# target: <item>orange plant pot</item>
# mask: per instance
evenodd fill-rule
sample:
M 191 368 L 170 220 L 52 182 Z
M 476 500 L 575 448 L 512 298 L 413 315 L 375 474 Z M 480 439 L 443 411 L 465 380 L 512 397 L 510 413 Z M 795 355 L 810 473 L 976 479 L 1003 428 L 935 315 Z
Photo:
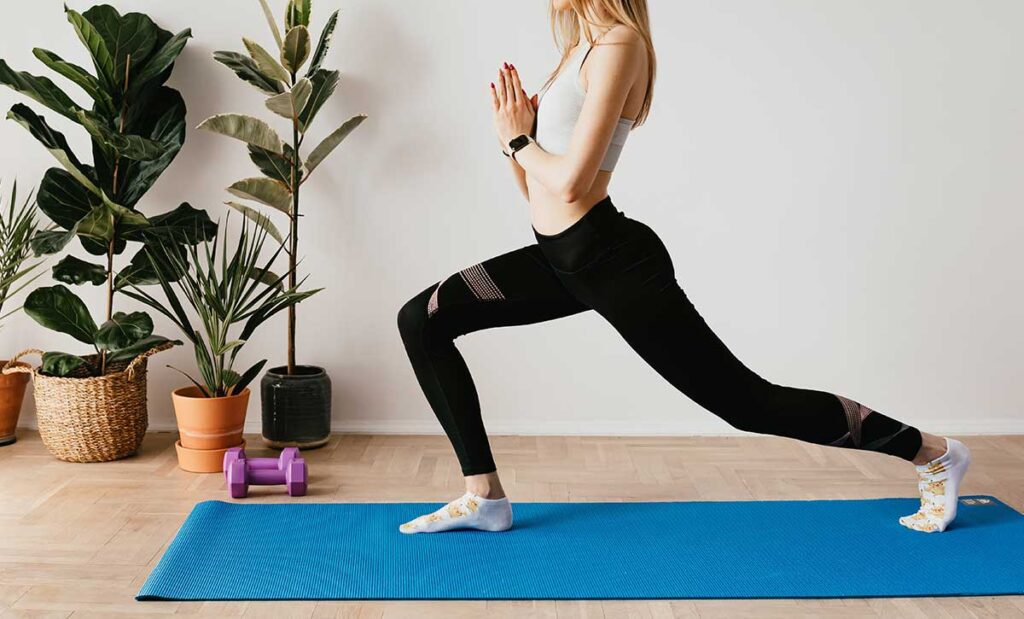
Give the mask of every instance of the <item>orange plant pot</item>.
M 175 443 L 179 467 L 186 471 L 196 473 L 218 473 L 223 471 L 223 461 L 225 452 L 232 447 L 240 447 L 245 448 L 246 444 L 244 440 L 238 445 L 217 449 L 190 449 L 183 447 L 180 440 Z
M 215 398 L 202 397 L 200 390 L 194 386 L 178 388 L 172 394 L 172 398 L 182 447 L 189 450 L 222 450 L 241 444 L 250 391 L 246 388 L 241 394 Z
M 16 439 L 15 433 L 26 389 L 30 375 L 23 373 L 0 375 L 0 446 L 14 443 Z M 0 361 L 0 367 L 6 365 L 7 361 Z

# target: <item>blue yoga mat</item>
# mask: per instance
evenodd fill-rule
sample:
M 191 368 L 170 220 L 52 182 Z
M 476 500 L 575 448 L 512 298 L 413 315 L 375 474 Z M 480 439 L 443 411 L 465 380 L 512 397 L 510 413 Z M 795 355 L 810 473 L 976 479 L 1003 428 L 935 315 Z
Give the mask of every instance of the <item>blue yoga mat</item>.
M 137 596 L 138 600 L 654 599 L 659 598 L 815 598 L 1024 594 L 1024 516 L 992 497 L 964 497 L 954 526 L 942 534 L 924 534 L 900 527 L 896 517 L 917 510 L 915 499 L 820 501 L 624 503 L 517 503 L 513 530 L 501 533 L 466 531 L 441 534 L 402 535 L 397 525 L 440 506 L 436 504 L 272 504 L 205 502 L 196 506 Z M 929 565 L 949 565 L 953 569 L 930 569 Z

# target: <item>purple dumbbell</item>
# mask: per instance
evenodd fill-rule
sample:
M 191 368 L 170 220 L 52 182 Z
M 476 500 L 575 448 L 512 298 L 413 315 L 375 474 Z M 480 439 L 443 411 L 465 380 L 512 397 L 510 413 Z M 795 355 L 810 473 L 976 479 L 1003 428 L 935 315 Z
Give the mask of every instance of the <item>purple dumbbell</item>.
M 285 485 L 290 496 L 304 496 L 307 488 L 307 466 L 298 449 L 293 447 L 284 449 L 278 458 L 247 458 L 243 448 L 231 448 L 224 455 L 224 472 L 231 498 L 246 498 L 249 485 Z

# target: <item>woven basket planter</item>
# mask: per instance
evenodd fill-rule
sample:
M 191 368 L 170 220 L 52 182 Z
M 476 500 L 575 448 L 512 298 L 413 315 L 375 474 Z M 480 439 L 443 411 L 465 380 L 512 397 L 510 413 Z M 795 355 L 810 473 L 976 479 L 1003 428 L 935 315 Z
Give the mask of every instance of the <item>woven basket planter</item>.
M 168 343 L 149 350 L 130 361 L 114 365 L 106 375 L 98 377 L 88 376 L 84 371 L 80 376 L 56 377 L 42 374 L 39 369 L 18 361 L 24 355 L 42 353 L 34 348 L 21 352 L 3 367 L 4 374 L 25 373 L 32 375 L 38 428 L 43 442 L 49 451 L 59 459 L 71 462 L 102 462 L 120 459 L 136 453 L 142 442 L 148 425 L 147 396 L 147 358 L 173 346 Z

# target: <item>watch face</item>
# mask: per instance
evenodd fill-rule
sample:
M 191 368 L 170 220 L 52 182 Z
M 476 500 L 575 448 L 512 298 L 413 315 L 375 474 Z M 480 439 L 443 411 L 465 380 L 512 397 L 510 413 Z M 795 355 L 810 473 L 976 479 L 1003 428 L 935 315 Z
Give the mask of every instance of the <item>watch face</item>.
M 510 149 L 516 150 L 521 149 L 529 143 L 529 138 L 525 135 L 520 135 L 509 142 Z

